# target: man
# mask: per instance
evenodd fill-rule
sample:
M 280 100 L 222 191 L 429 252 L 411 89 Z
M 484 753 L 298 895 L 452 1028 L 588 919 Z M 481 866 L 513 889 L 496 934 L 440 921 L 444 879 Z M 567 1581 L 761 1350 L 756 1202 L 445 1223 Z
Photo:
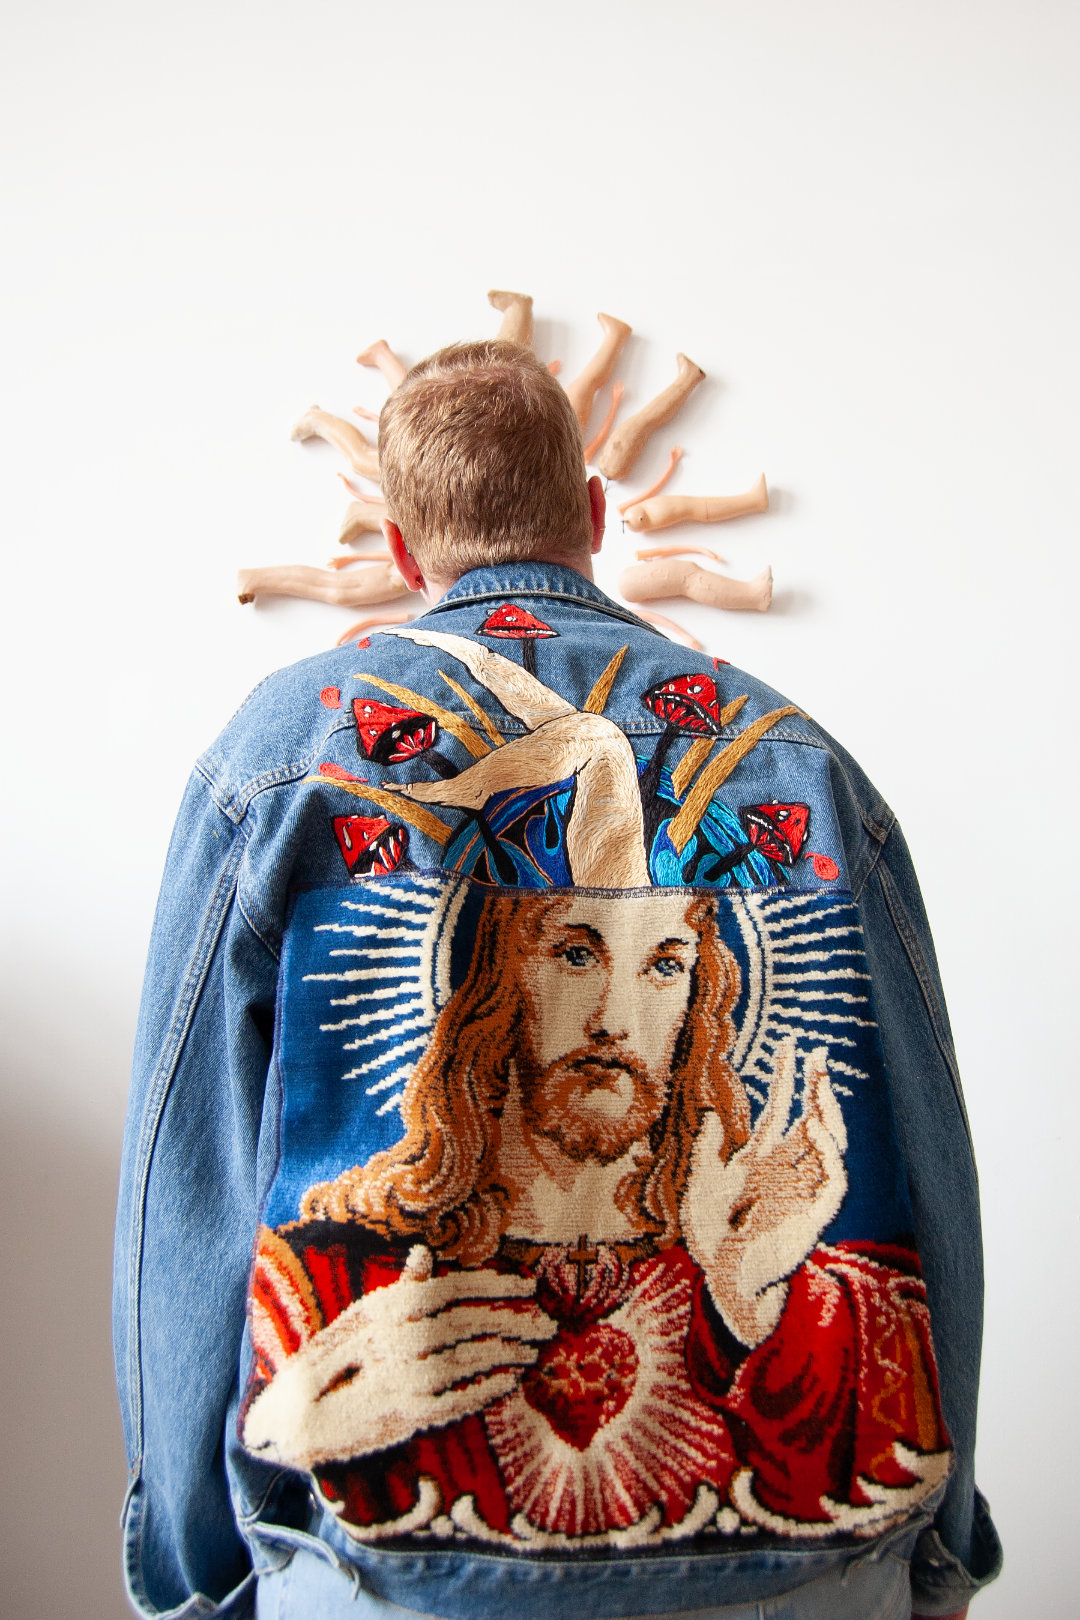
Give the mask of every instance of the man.
M 956 1613 L 996 1567 L 996 1540 L 971 1478 L 979 1300 L 974 1174 L 924 922 L 893 819 L 848 759 L 768 688 L 673 647 L 595 591 L 588 557 L 603 537 L 603 491 L 584 477 L 577 424 L 559 387 L 525 350 L 481 344 L 432 357 L 390 397 L 379 428 L 389 543 L 404 577 L 434 605 L 419 622 L 276 676 L 199 764 L 166 875 L 137 1056 L 119 1235 L 117 1356 L 134 1472 L 128 1517 L 131 1593 L 145 1613 L 316 1614 L 568 1615 L 871 1616 Z M 240 1342 L 248 1254 L 259 1224 L 246 1345 Z

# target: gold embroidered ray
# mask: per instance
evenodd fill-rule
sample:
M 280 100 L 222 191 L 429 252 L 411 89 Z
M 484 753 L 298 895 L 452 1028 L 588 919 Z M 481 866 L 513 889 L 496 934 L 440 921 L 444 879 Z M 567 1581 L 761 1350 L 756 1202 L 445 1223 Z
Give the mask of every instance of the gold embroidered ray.
M 603 713 L 615 679 L 630 645 L 626 644 L 614 655 L 594 685 L 583 705 L 584 712 L 599 714 Z
M 672 772 L 672 783 L 675 794 L 680 799 L 692 778 L 703 764 L 712 750 L 716 739 L 709 737 L 694 739 L 684 757 Z M 744 694 L 723 707 L 720 717 L 722 727 L 731 724 L 748 700 L 748 694 Z
M 418 711 L 431 716 L 448 732 L 458 739 L 475 759 L 481 759 L 491 752 L 491 748 L 468 723 L 452 712 L 439 705 L 432 699 L 407 688 L 366 673 L 357 673 L 355 677 L 382 690 Z
M 753 749 L 771 727 L 785 717 L 804 714 L 797 707 L 789 705 L 761 716 L 736 737 L 698 777 L 677 814 L 669 824 L 668 835 L 676 851 L 681 852 L 699 825 L 713 795 L 739 764 Z
M 428 835 L 441 846 L 445 846 L 452 835 L 452 829 L 431 812 L 402 795 L 373 787 L 364 783 L 346 781 L 333 777 L 318 775 L 305 778 L 306 782 L 328 784 L 338 787 L 355 797 L 369 801 L 388 814 L 413 825 L 420 831 Z
M 439 675 L 471 710 L 479 720 L 496 747 L 502 746 L 505 740 L 485 711 L 470 694 L 443 670 L 438 670 Z

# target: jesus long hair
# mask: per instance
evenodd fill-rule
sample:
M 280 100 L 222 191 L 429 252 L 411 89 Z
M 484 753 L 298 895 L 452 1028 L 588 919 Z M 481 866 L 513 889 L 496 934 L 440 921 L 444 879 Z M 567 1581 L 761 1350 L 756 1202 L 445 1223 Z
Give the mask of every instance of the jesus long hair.
M 301 1219 L 358 1222 L 391 1238 L 423 1240 L 443 1258 L 468 1266 L 481 1264 L 495 1253 L 507 1223 L 513 1189 L 497 1170 L 503 1109 L 509 1092 L 511 1066 L 527 1012 L 520 980 L 545 914 L 562 902 L 550 896 L 489 897 L 481 911 L 467 977 L 438 1018 L 431 1042 L 406 1085 L 402 1102 L 404 1134 L 398 1143 L 331 1181 L 310 1187 L 301 1204 Z M 724 1127 L 722 1158 L 726 1161 L 750 1136 L 750 1111 L 745 1091 L 728 1058 L 735 1036 L 732 1014 L 740 984 L 736 960 L 718 937 L 714 905 L 709 899 L 690 899 L 685 920 L 699 937 L 687 1014 L 675 1046 L 669 1095 L 660 1117 L 635 1150 L 635 1167 L 621 1182 L 615 1201 L 637 1230 L 667 1246 L 679 1237 L 678 1207 L 698 1130 L 706 1111 L 716 1112 Z

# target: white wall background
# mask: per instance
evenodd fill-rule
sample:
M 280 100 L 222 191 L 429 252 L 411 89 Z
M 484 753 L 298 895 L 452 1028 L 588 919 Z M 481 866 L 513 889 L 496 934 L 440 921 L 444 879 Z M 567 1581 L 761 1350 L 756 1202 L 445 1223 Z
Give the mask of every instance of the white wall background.
M 778 596 L 771 616 L 682 612 L 714 652 L 752 669 L 805 705 L 860 758 L 905 822 L 936 930 L 982 1168 L 989 1283 L 980 1473 L 1007 1545 L 1007 1575 L 977 1603 L 978 1620 L 1072 1617 L 1077 1433 L 1075 956 L 1075 720 L 1065 701 L 1075 668 L 1077 341 L 1080 12 L 1063 0 L 816 0 L 495 3 L 191 0 L 186 4 L 6 0 L 2 32 L 2 408 L 6 747 L 4 1078 L 5 1571 L 0 1604 L 8 1617 L 121 1620 L 115 1522 L 125 1480 L 107 1348 L 107 1275 L 117 1158 L 142 961 L 169 827 L 190 762 L 266 670 L 326 646 L 355 615 L 304 602 L 238 607 L 232 578 L 238 565 L 328 558 L 344 503 L 331 450 L 288 442 L 301 409 L 381 403 L 381 380 L 352 363 L 361 344 L 384 335 L 412 360 L 449 339 L 494 334 L 489 285 L 536 295 L 539 351 L 576 369 L 594 345 L 598 307 L 626 317 L 638 333 L 619 370 L 637 404 L 668 380 L 679 347 L 703 364 L 710 379 L 637 470 L 647 483 L 676 437 L 690 451 L 676 486 L 700 494 L 742 489 L 764 467 L 775 493 L 773 513 L 712 532 L 740 577 L 773 562 Z M 632 542 L 613 525 L 607 585 Z

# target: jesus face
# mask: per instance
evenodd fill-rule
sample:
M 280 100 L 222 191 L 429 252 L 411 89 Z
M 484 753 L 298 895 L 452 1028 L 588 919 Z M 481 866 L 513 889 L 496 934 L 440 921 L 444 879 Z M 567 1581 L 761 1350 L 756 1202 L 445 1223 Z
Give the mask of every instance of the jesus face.
M 658 1120 L 666 1101 L 676 1043 L 688 1011 L 692 970 L 697 959 L 698 937 L 686 921 L 687 897 L 660 893 L 632 900 L 574 895 L 545 909 L 522 977 L 526 1008 L 518 1058 L 522 1113 L 527 1127 L 575 1160 L 609 1163 L 622 1156 Z

